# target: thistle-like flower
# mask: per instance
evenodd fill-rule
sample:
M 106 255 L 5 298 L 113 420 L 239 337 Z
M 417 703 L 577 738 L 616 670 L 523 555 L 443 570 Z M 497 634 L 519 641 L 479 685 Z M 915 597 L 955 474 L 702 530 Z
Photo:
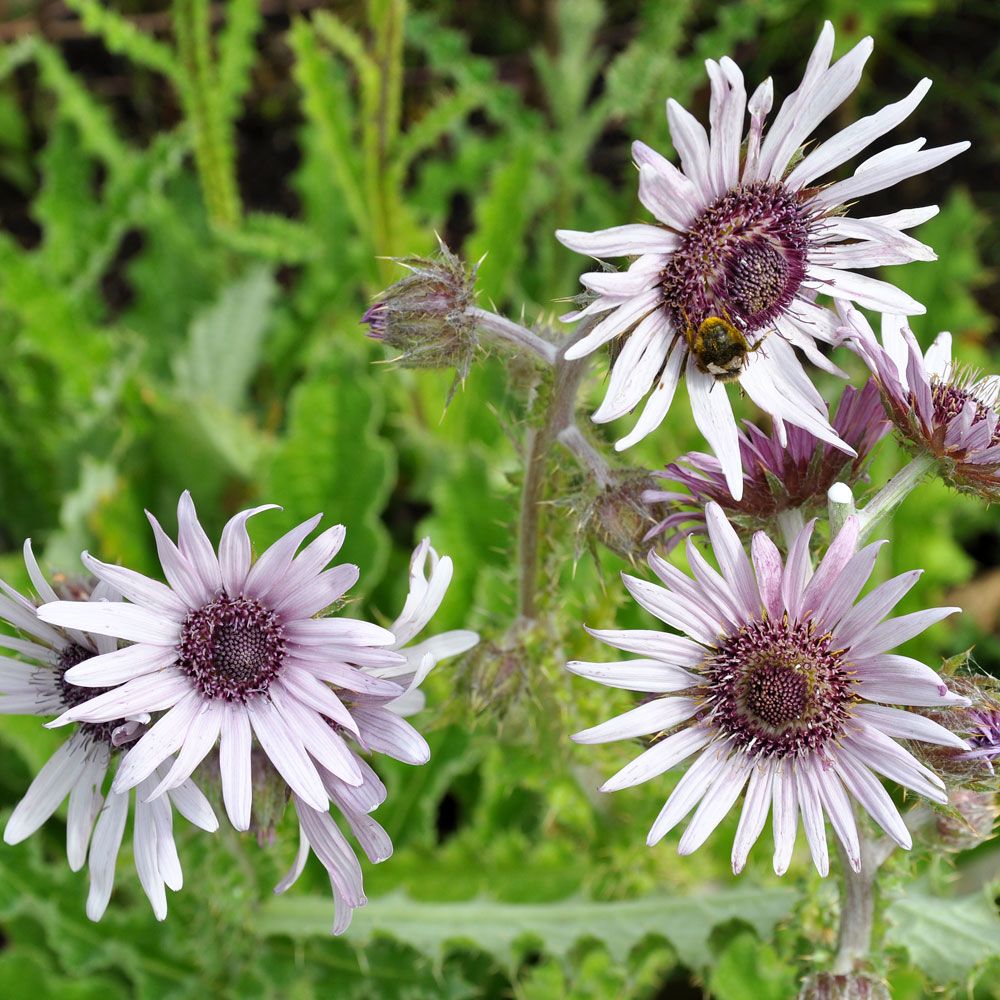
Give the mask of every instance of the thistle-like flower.
M 103 916 L 113 889 L 116 862 L 129 811 L 130 791 L 104 791 L 107 774 L 118 766 L 124 747 L 143 733 L 149 715 L 139 711 L 114 714 L 96 723 L 81 723 L 43 767 L 14 810 L 3 833 L 8 845 L 21 842 L 42 826 L 68 797 L 67 830 L 67 858 L 73 872 L 87 865 L 91 882 L 85 912 L 95 922 Z M 19 655 L 25 662 L 8 658 L 0 663 L 0 711 L 6 714 L 58 715 L 87 701 L 94 691 L 74 686 L 66 677 L 69 670 L 100 657 L 114 655 L 118 642 L 100 633 L 53 627 L 38 618 L 36 605 L 1 581 L 5 596 L 0 596 L 0 617 L 26 637 L 0 636 L 0 645 Z M 173 786 L 167 795 L 147 802 L 147 796 L 169 771 L 163 761 L 140 782 L 135 795 L 133 840 L 135 864 L 140 881 L 158 920 L 165 919 L 167 908 L 165 888 L 181 889 L 182 873 L 172 833 L 173 808 L 202 829 L 214 832 L 219 824 L 206 798 L 190 778 Z M 40 570 L 28 540 L 23 549 L 29 576 L 41 600 L 55 601 L 59 598 Z M 112 587 L 102 583 L 75 593 L 96 613 L 119 598 Z
M 924 354 L 902 316 L 882 316 L 880 345 L 867 319 L 857 309 L 845 308 L 841 311 L 845 330 L 872 371 L 880 387 L 885 410 L 908 446 L 916 453 L 927 455 L 935 461 L 940 478 L 956 489 L 976 495 L 991 503 L 1000 500 L 1000 376 L 978 377 L 952 362 L 950 333 L 942 332 Z
M 787 509 L 798 509 L 809 515 L 825 507 L 829 488 L 840 480 L 852 486 L 864 478 L 873 449 L 893 426 L 884 413 L 877 384 L 870 379 L 861 390 L 845 386 L 832 423 L 834 430 L 855 452 L 854 458 L 801 428 L 789 427 L 784 445 L 776 432 L 769 435 L 749 421 L 739 433 L 744 485 L 741 500 L 732 499 L 719 459 L 705 453 L 691 452 L 656 475 L 681 485 L 685 490 L 648 490 L 643 497 L 646 503 L 665 503 L 670 513 L 647 534 L 647 539 L 665 535 L 664 548 L 669 552 L 689 534 L 705 532 L 704 505 L 713 500 L 732 516 L 744 518 L 753 527 L 762 527 Z
M 740 452 L 736 424 L 723 382 L 736 381 L 757 405 L 776 419 L 781 437 L 784 422 L 805 428 L 823 440 L 847 450 L 827 422 L 825 404 L 806 375 L 793 347 L 815 364 L 836 372 L 817 347 L 817 342 L 837 343 L 837 317 L 814 301 L 819 293 L 884 312 L 915 314 L 924 308 L 901 290 L 855 270 L 935 258 L 932 250 L 903 232 L 936 214 L 933 207 L 862 219 L 845 218 L 845 205 L 934 167 L 966 148 L 967 142 L 925 151 L 922 139 L 888 148 L 862 162 L 851 177 L 825 186 L 815 183 L 899 124 L 914 110 L 931 83 L 923 79 L 906 98 L 854 123 L 798 158 L 811 133 L 854 91 L 873 44 L 867 38 L 831 66 L 835 32 L 827 22 L 810 57 L 800 87 L 784 101 L 765 136 L 763 127 L 774 97 L 769 79 L 747 100 L 742 73 L 730 58 L 706 63 L 711 83 L 710 133 L 675 101 L 667 101 L 667 117 L 683 171 L 641 142 L 633 144 L 642 204 L 655 216 L 656 224 L 631 224 L 593 233 L 561 231 L 556 235 L 569 248 L 597 258 L 635 257 L 628 271 L 585 273 L 581 283 L 596 296 L 586 307 L 563 318 L 570 321 L 592 314 L 604 317 L 565 353 L 568 358 L 581 357 L 617 340 L 607 393 L 593 420 L 606 423 L 632 411 L 648 393 L 649 399 L 633 430 L 615 446 L 623 450 L 656 429 L 666 415 L 681 374 L 685 370 L 694 419 L 718 457 L 735 498 L 741 497 Z M 744 118 L 749 110 L 749 132 L 744 143 Z
M 317 811 L 326 812 L 331 798 L 318 767 L 354 788 L 364 783 L 366 775 L 344 738 L 349 735 L 361 745 L 421 763 L 430 755 L 424 739 L 404 723 L 387 727 L 384 705 L 404 693 L 401 685 L 368 674 L 361 668 L 391 666 L 405 659 L 391 648 L 396 639 L 386 628 L 346 617 L 313 617 L 338 602 L 358 578 L 358 567 L 347 564 L 325 569 L 341 548 L 346 529 L 339 525 L 326 529 L 297 555 L 300 545 L 319 523 L 319 514 L 290 531 L 254 560 L 246 527 L 248 518 L 270 507 L 258 507 L 238 513 L 224 528 L 217 555 L 199 522 L 189 493 L 182 494 L 178 508 L 179 545 L 173 543 L 153 516 L 149 515 L 168 586 L 125 568 L 102 563 L 84 552 L 83 561 L 96 577 L 116 588 L 132 603 L 98 605 L 56 601 L 38 609 L 41 619 L 64 627 L 85 629 L 135 643 L 76 666 L 66 673 L 70 683 L 111 689 L 67 710 L 51 726 L 80 721 L 99 723 L 125 715 L 167 711 L 131 749 L 120 766 L 113 787 L 120 792 L 145 780 L 170 754 L 179 751 L 176 762 L 147 798 L 151 800 L 182 783 L 218 743 L 223 801 L 234 828 L 247 830 L 251 813 L 251 746 L 253 737 L 294 794 Z
M 447 592 L 454 571 L 451 559 L 439 557 L 426 538 L 413 553 L 410 565 L 410 589 L 402 611 L 390 628 L 396 638 L 393 647 L 406 661 L 392 666 L 363 668 L 372 676 L 389 677 L 404 686 L 403 695 L 371 711 L 380 713 L 379 725 L 385 732 L 408 725 L 401 718 L 417 713 L 424 706 L 424 695 L 419 686 L 438 662 L 471 649 L 479 640 L 477 633 L 466 630 L 452 630 L 409 645 L 429 623 Z M 297 796 L 292 796 L 300 824 L 300 847 L 293 866 L 274 891 L 285 892 L 299 878 L 311 849 L 328 871 L 335 907 L 333 934 L 341 934 L 348 928 L 355 905 L 344 888 L 346 868 L 360 882 L 361 874 L 354 855 L 330 813 L 313 809 Z M 358 755 L 354 755 L 364 777 L 361 785 L 353 787 L 321 768 L 325 786 L 371 863 L 380 863 L 392 854 L 392 842 L 380 824 L 370 815 L 386 798 L 386 789 L 376 773 Z M 400 756 L 395 745 L 384 750 L 392 756 L 410 763 L 420 763 Z
M 812 522 L 794 539 L 786 562 L 763 531 L 753 537 L 751 562 L 721 507 L 711 502 L 706 509 L 707 530 L 721 573 L 714 570 L 688 539 L 688 556 L 693 579 L 651 552 L 649 562 L 664 588 L 624 574 L 625 586 L 644 609 L 682 634 L 646 630 L 592 631 L 594 637 L 641 658 L 619 663 L 569 663 L 569 670 L 605 685 L 662 696 L 573 737 L 584 744 L 654 735 L 654 744 L 604 784 L 602 791 L 618 790 L 651 780 L 696 754 L 651 828 L 646 842 L 655 844 L 695 809 L 679 845 L 680 854 L 689 854 L 703 843 L 746 789 L 732 856 L 733 871 L 739 873 L 769 814 L 773 811 L 774 869 L 779 876 L 789 867 L 800 813 L 817 871 L 828 873 L 828 851 L 824 818 L 828 818 L 856 871 L 861 864 L 858 834 L 849 796 L 853 796 L 896 843 L 909 849 L 911 836 L 876 773 L 937 802 L 947 801 L 944 783 L 893 738 L 966 748 L 957 736 L 930 718 L 890 706 L 948 706 L 966 701 L 950 692 L 940 676 L 919 661 L 887 652 L 958 609 L 938 608 L 885 618 L 920 575 L 916 570 L 888 580 L 855 603 L 872 570 L 879 543 L 857 550 L 858 521 L 850 516 L 813 573 L 809 553 Z

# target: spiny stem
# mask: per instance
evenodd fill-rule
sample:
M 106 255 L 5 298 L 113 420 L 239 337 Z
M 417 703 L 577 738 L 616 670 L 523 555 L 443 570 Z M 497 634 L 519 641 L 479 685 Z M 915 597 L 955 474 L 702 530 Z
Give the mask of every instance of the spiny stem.
M 855 872 L 851 866 L 846 853 L 838 838 L 835 839 L 843 877 L 837 952 L 831 970 L 834 974 L 843 975 L 851 973 L 857 964 L 864 961 L 870 951 L 874 914 L 875 894 L 874 890 L 878 871 L 872 849 L 873 845 L 865 832 L 859 831 L 861 851 L 861 872 Z
M 860 519 L 859 544 L 871 534 L 883 519 L 895 509 L 928 473 L 935 463 L 935 459 L 929 455 L 923 454 L 915 457 L 901 471 L 894 475 L 859 513 Z
M 490 336 L 510 344 L 522 350 L 530 352 L 550 366 L 556 367 L 559 359 L 560 349 L 540 337 L 529 329 L 493 312 L 475 307 L 470 307 L 465 313 L 475 320 L 480 330 Z
M 608 486 L 612 481 L 611 468 L 601 455 L 585 436 L 579 427 L 574 423 L 562 429 L 558 436 L 559 441 L 590 471 L 598 485 L 603 488 Z

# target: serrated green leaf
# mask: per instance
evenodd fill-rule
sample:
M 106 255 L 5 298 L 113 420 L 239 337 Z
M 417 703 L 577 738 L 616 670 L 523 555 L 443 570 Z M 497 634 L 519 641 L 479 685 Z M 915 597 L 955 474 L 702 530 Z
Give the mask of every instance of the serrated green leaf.
M 481 900 L 459 903 L 423 903 L 395 895 L 374 900 L 356 914 L 348 935 L 359 945 L 369 941 L 376 935 L 384 933 L 403 941 L 433 959 L 450 943 L 468 942 L 494 956 L 502 964 L 510 961 L 514 944 L 527 938 L 540 943 L 545 953 L 563 958 L 580 940 L 599 939 L 616 959 L 623 962 L 632 948 L 647 936 L 664 937 L 672 944 L 684 964 L 697 970 L 710 962 L 709 938 L 712 928 L 732 920 L 743 920 L 762 937 L 770 936 L 775 925 L 789 914 L 797 895 L 790 889 L 737 888 L 703 893 L 697 898 L 657 897 L 621 902 L 599 902 L 575 899 L 544 904 L 507 904 Z M 259 923 L 262 934 L 307 937 L 329 933 L 333 903 L 322 897 L 277 897 L 262 908 Z
M 709 983 L 712 996 L 720 1000 L 785 1000 L 795 995 L 798 977 L 794 968 L 780 960 L 774 948 L 750 934 L 741 933 L 726 945 L 713 970 Z
M 981 892 L 958 898 L 948 898 L 932 895 L 923 888 L 912 886 L 899 898 L 890 903 L 886 910 L 886 918 L 889 925 L 886 936 L 888 942 L 906 949 L 913 963 L 936 983 L 943 984 L 962 981 L 984 962 L 1000 953 L 1000 916 L 991 894 Z
M 283 512 L 273 512 L 260 528 L 271 537 L 322 511 L 330 523 L 344 523 L 348 536 L 339 557 L 360 567 L 362 576 L 355 594 L 365 592 L 377 583 L 386 562 L 388 537 L 379 517 L 391 487 L 395 465 L 390 447 L 376 434 L 382 413 L 382 402 L 362 363 L 344 356 L 334 363 L 317 368 L 308 379 L 300 383 L 291 396 L 287 429 L 261 477 L 260 496 L 283 506 Z
M 250 268 L 244 276 L 226 287 L 212 306 L 197 315 L 189 328 L 187 341 L 175 359 L 174 368 L 175 381 L 179 391 L 194 398 L 204 397 L 220 407 L 238 410 L 246 403 L 246 393 L 261 356 L 263 342 L 271 317 L 271 308 L 276 292 L 274 277 L 267 267 L 260 265 Z

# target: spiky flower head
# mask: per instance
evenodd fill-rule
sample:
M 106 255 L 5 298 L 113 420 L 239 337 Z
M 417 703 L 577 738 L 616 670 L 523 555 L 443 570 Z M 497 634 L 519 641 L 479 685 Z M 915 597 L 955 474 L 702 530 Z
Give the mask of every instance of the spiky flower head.
M 732 854 L 733 870 L 740 872 L 771 811 L 773 815 L 775 873 L 783 875 L 789 866 L 800 815 L 817 871 L 826 876 L 829 866 L 825 819 L 829 819 L 853 867 L 860 871 L 861 855 L 851 796 L 903 849 L 911 846 L 911 836 L 876 774 L 938 802 L 947 801 L 944 783 L 895 739 L 923 741 L 964 749 L 964 742 L 934 720 L 897 707 L 964 705 L 931 667 L 888 651 L 958 609 L 936 608 L 892 618 L 886 617 L 920 575 L 914 571 L 891 579 L 857 600 L 873 569 L 878 543 L 857 550 L 858 518 L 849 517 L 813 573 L 810 550 L 813 522 L 796 535 L 785 562 L 765 532 L 754 535 L 751 560 L 721 508 L 712 502 L 706 509 L 707 532 L 721 572 L 717 572 L 688 539 L 690 577 L 652 552 L 648 562 L 664 587 L 624 574 L 625 587 L 645 610 L 681 634 L 649 630 L 591 631 L 597 639 L 640 658 L 617 663 L 569 663 L 570 671 L 609 686 L 662 696 L 574 736 L 582 744 L 651 736 L 653 744 L 601 787 L 611 792 L 652 780 L 693 756 L 693 762 L 671 793 L 650 831 L 646 843 L 655 844 L 694 810 L 678 849 L 687 855 L 703 843 L 745 790 L 744 802 Z
M 825 404 L 803 370 L 795 348 L 816 365 L 836 372 L 817 345 L 838 343 L 836 316 L 816 302 L 818 294 L 897 314 L 920 313 L 924 307 L 893 285 L 857 272 L 872 267 L 935 258 L 932 250 L 903 232 L 937 213 L 934 207 L 859 219 L 845 217 L 848 204 L 936 166 L 966 148 L 967 142 L 925 151 L 922 139 L 888 148 L 862 162 L 851 177 L 829 184 L 816 183 L 906 119 L 931 85 L 925 78 L 904 99 L 852 124 L 798 158 L 811 133 L 854 91 L 873 44 L 868 37 L 831 65 L 835 32 L 827 22 L 809 59 L 800 87 L 784 101 L 765 135 L 764 125 L 774 97 L 769 79 L 748 100 L 742 73 L 730 58 L 706 62 L 711 83 L 710 132 L 672 99 L 667 103 L 667 117 L 682 171 L 641 141 L 632 146 L 639 173 L 639 198 L 656 220 L 654 224 L 631 224 L 593 233 L 561 231 L 556 236 L 571 249 L 596 258 L 635 258 L 627 272 L 594 271 L 580 279 L 594 300 L 564 320 L 600 315 L 600 322 L 566 351 L 566 358 L 581 357 L 617 340 L 606 397 L 592 419 L 605 423 L 632 411 L 648 395 L 647 403 L 633 430 L 616 445 L 626 449 L 658 427 L 667 413 L 681 374 L 685 373 L 694 419 L 718 458 L 735 498 L 743 488 L 737 427 L 724 383 L 735 380 L 759 407 L 777 419 L 781 439 L 785 423 L 803 427 L 825 441 L 848 450 L 828 424 Z
M 466 378 L 478 344 L 475 322 L 467 315 L 474 302 L 475 268 L 471 269 L 442 242 L 436 255 L 428 258 L 418 257 L 399 258 L 395 261 L 410 272 L 379 294 L 360 321 L 369 325 L 369 336 L 395 351 L 404 366 L 418 368 L 455 368 L 460 380 Z
M 798 996 L 798 1000 L 891 1000 L 891 994 L 885 982 L 863 973 L 836 974 L 824 971 L 807 977 Z
M 938 475 L 956 490 L 975 495 L 991 503 L 1000 500 L 1000 376 L 980 376 L 953 362 L 951 333 L 941 332 L 925 354 L 902 316 L 882 316 L 880 344 L 866 318 L 854 308 L 841 309 L 844 328 L 871 369 L 881 389 L 885 409 L 903 439 L 913 452 L 929 456 L 935 461 Z
M 88 866 L 90 886 L 86 907 L 88 918 L 97 921 L 103 916 L 113 891 L 116 862 L 130 809 L 131 791 L 105 787 L 109 776 L 119 768 L 123 749 L 143 734 L 149 721 L 148 712 L 124 710 L 92 723 L 80 722 L 39 772 L 8 820 L 4 833 L 5 843 L 17 844 L 39 829 L 69 797 L 66 824 L 68 861 L 73 872 Z M 116 657 L 119 642 L 99 632 L 56 627 L 39 619 L 36 604 L 0 580 L 0 619 L 20 631 L 22 638 L 0 635 L 0 645 L 21 657 L 0 661 L 0 713 L 57 716 L 86 702 L 95 691 L 75 686 L 67 676 L 71 670 L 101 657 Z M 161 798 L 147 802 L 147 796 L 168 771 L 169 754 L 137 785 L 134 803 L 133 853 L 140 882 L 158 921 L 167 915 L 166 887 L 177 891 L 183 882 L 180 864 L 173 838 L 173 808 L 202 830 L 215 831 L 219 824 L 206 798 L 191 779 L 179 783 Z M 98 615 L 120 599 L 114 588 L 103 582 L 92 588 L 78 583 L 60 589 Z M 24 560 L 33 585 L 41 601 L 56 601 L 60 596 L 41 572 L 28 539 L 24 546 Z
M 632 563 L 644 557 L 648 549 L 647 539 L 657 524 L 647 498 L 656 482 L 646 470 L 616 470 L 608 483 L 589 489 L 586 494 L 569 502 L 578 509 L 578 555 L 584 544 L 601 544 Z
M 838 481 L 853 485 L 865 477 L 872 451 L 893 426 L 884 415 L 876 383 L 871 379 L 860 391 L 848 385 L 843 391 L 832 424 L 837 433 L 855 452 L 853 457 L 799 427 L 788 427 L 785 444 L 775 430 L 770 435 L 748 421 L 739 433 L 744 485 L 740 501 L 731 496 L 721 464 L 716 457 L 698 451 L 686 454 L 656 475 L 680 485 L 683 490 L 650 490 L 643 495 L 647 504 L 666 504 L 669 514 L 653 527 L 646 538 L 662 537 L 665 550 L 670 551 L 690 533 L 704 533 L 704 505 L 713 501 L 751 528 L 767 527 L 780 513 L 795 508 L 809 515 L 825 507 L 829 488 Z

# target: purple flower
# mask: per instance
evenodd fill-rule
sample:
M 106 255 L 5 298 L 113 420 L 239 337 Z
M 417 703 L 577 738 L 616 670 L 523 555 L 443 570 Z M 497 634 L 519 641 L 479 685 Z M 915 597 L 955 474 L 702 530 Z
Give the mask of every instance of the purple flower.
M 936 214 L 935 207 L 855 220 L 843 215 L 846 204 L 939 165 L 967 147 L 967 142 L 923 151 L 923 140 L 893 146 L 863 161 L 850 178 L 827 184 L 816 183 L 902 122 L 919 103 L 931 83 L 925 78 L 904 99 L 852 124 L 797 159 L 812 133 L 854 91 L 873 44 L 868 37 L 831 66 L 835 32 L 827 22 L 811 55 L 800 87 L 783 102 L 765 136 L 764 123 L 773 103 L 772 81 L 766 80 L 748 100 L 742 73 L 730 58 L 706 62 L 711 83 L 710 132 L 672 99 L 666 114 L 682 170 L 639 141 L 632 148 L 639 174 L 639 198 L 656 219 L 655 224 L 631 224 L 597 232 L 559 231 L 556 235 L 568 248 L 596 258 L 635 257 L 626 272 L 595 271 L 580 280 L 595 297 L 586 307 L 562 318 L 570 322 L 590 315 L 602 318 L 565 353 L 576 359 L 618 339 L 606 396 L 592 419 L 606 423 L 631 411 L 648 395 L 647 403 L 633 430 L 616 445 L 622 450 L 649 434 L 664 420 L 683 370 L 695 421 L 718 457 L 734 498 L 741 497 L 740 453 L 736 423 L 723 382 L 736 381 L 758 406 L 776 418 L 782 441 L 785 423 L 804 428 L 823 440 L 848 450 L 828 424 L 825 403 L 807 377 L 794 349 L 798 348 L 813 364 L 837 372 L 818 350 L 817 342 L 838 343 L 836 316 L 816 303 L 818 293 L 884 312 L 920 314 L 924 307 L 893 285 L 857 272 L 876 266 L 934 259 L 933 251 L 903 232 Z M 744 141 L 744 121 L 749 111 L 749 131 Z
M 98 921 L 105 911 L 113 889 L 115 866 L 129 810 L 130 792 L 126 789 L 103 791 L 108 772 L 118 767 L 123 747 L 142 733 L 150 716 L 143 710 L 118 712 L 93 723 L 82 722 L 45 764 L 13 811 L 4 831 L 4 842 L 15 845 L 28 837 L 46 822 L 68 796 L 67 857 L 73 872 L 87 865 L 91 884 L 85 911 L 90 919 Z M 11 650 L 28 662 L 9 659 L 0 660 L 0 713 L 56 716 L 85 702 L 93 692 L 72 685 L 66 675 L 78 666 L 115 655 L 119 642 L 100 633 L 54 627 L 39 619 L 35 604 L 1 581 L 6 597 L 0 597 L 0 617 L 28 638 L 0 637 L 0 645 Z M 200 828 L 214 832 L 219 824 L 207 800 L 190 778 L 172 786 L 169 794 L 148 802 L 148 796 L 169 771 L 164 759 L 139 783 L 135 794 L 133 843 L 136 873 L 159 921 L 167 915 L 165 888 L 180 889 L 183 877 L 172 833 L 173 807 Z M 58 596 L 39 569 L 29 540 L 24 545 L 24 558 L 32 583 L 42 600 L 57 601 Z M 120 598 L 111 586 L 101 583 L 78 605 L 98 616 Z
M 823 876 L 829 871 L 825 819 L 829 819 L 855 870 L 861 869 L 859 842 L 850 796 L 858 802 L 898 845 L 910 848 L 910 836 L 877 773 L 937 802 L 947 801 L 943 782 L 894 739 L 917 740 L 966 749 L 960 739 L 935 721 L 891 705 L 938 707 L 964 703 L 929 666 L 888 651 L 959 609 L 939 608 L 885 618 L 920 575 L 918 571 L 901 574 L 856 601 L 872 570 L 879 543 L 857 550 L 858 520 L 851 516 L 814 572 L 809 553 L 813 522 L 796 537 L 784 564 L 774 543 L 761 531 L 753 537 L 751 561 L 720 506 L 711 502 L 706 509 L 707 530 L 721 573 L 715 571 L 688 539 L 691 578 L 652 552 L 648 561 L 663 587 L 623 574 L 626 587 L 644 609 L 682 634 L 648 630 L 592 631 L 597 639 L 640 658 L 619 663 L 569 663 L 568 669 L 605 685 L 662 696 L 573 737 L 583 744 L 654 735 L 653 745 L 601 786 L 607 792 L 650 781 L 694 755 L 694 760 L 665 803 L 646 840 L 652 846 L 694 810 L 679 845 L 680 854 L 689 854 L 702 844 L 746 790 L 732 855 L 733 871 L 740 872 L 771 811 L 773 815 L 775 873 L 783 874 L 789 866 L 800 814 L 815 865 Z
M 864 315 L 850 307 L 840 311 L 847 331 L 870 367 L 880 387 L 885 410 L 910 448 L 935 460 L 940 476 L 955 489 L 977 495 L 990 502 L 1000 501 L 1000 412 L 998 408 L 1000 377 L 977 377 L 952 363 L 950 333 L 941 332 L 924 355 L 902 316 L 883 316 L 881 345 Z
M 827 491 L 838 480 L 852 485 L 863 478 L 872 451 L 893 425 L 885 418 L 876 382 L 870 380 L 861 390 L 845 387 L 832 423 L 836 432 L 856 453 L 854 458 L 801 428 L 789 427 L 784 445 L 776 431 L 769 435 L 748 421 L 739 433 L 744 485 L 740 501 L 732 498 L 720 462 L 713 456 L 698 452 L 689 453 L 657 474 L 684 487 L 687 492 L 650 490 L 642 498 L 648 503 L 666 503 L 671 512 L 646 535 L 647 540 L 667 533 L 665 548 L 669 551 L 688 534 L 705 531 L 704 505 L 712 500 L 732 515 L 746 517 L 758 528 L 785 510 L 825 507 Z

